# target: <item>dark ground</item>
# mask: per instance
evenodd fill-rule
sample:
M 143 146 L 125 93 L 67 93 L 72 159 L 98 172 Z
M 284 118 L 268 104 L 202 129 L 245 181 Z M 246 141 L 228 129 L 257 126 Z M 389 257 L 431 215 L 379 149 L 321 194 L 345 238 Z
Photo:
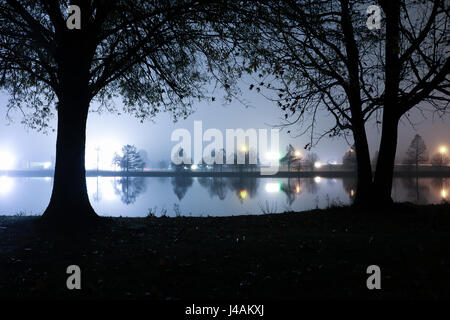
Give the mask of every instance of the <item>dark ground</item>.
M 359 212 L 350 208 L 339 208 L 287 214 L 217 218 L 104 218 L 102 223 L 89 231 L 80 231 L 73 234 L 66 232 L 50 232 L 39 225 L 37 217 L 0 217 L 0 298 L 111 298 L 128 299 L 141 298 L 169 300 L 186 299 L 247 299 L 346 298 L 450 298 L 450 205 L 417 206 L 402 204 L 381 212 Z M 80 265 L 82 273 L 82 291 L 66 289 L 66 267 L 73 264 Z M 366 268 L 373 264 L 380 266 L 382 275 L 381 290 L 368 290 L 366 286 Z

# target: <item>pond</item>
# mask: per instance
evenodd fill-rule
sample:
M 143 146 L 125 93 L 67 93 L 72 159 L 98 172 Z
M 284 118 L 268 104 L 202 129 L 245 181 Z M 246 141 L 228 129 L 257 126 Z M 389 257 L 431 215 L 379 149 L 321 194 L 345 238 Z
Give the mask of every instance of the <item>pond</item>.
M 151 213 L 157 216 L 224 216 L 248 214 L 277 213 L 294 210 L 301 211 L 351 203 L 357 185 L 353 178 L 265 178 L 243 177 L 180 177 L 87 177 L 88 192 L 93 206 L 98 214 L 105 216 L 116 216 L 143 217 Z M 1 176 L 0 181 L 0 215 L 41 215 L 48 203 L 52 188 L 52 178 L 13 177 Z M 436 178 L 395 178 L 393 189 L 393 197 L 395 201 L 408 202 L 423 204 L 440 203 L 449 199 L 450 179 Z

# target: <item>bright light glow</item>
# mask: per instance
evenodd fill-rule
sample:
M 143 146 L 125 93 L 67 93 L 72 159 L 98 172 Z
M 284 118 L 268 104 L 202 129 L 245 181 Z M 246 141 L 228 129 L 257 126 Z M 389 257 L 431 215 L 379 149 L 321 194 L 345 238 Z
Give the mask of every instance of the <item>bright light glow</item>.
M 446 189 L 442 189 L 441 192 L 441 197 L 444 199 L 446 199 L 448 195 L 448 191 Z
M 302 155 L 302 153 L 301 152 L 297 150 L 296 152 L 295 150 L 295 156 L 297 157 L 301 157 Z
M 447 151 L 447 147 L 443 146 L 442 145 L 439 149 L 439 151 L 441 154 L 445 154 Z
M 266 158 L 269 160 L 279 160 L 281 156 L 280 157 L 280 153 L 276 152 L 269 152 L 267 153 L 266 154 Z
M 50 162 L 45 162 L 43 165 L 44 169 L 49 169 L 51 167 L 52 163 Z
M 301 193 L 301 189 L 300 185 L 297 185 L 296 188 L 296 193 L 299 194 Z
M 314 178 L 314 182 L 316 183 L 320 183 L 322 181 L 321 177 L 318 176 Z
M 12 189 L 14 185 L 14 182 L 12 178 L 4 176 L 1 176 L 0 179 L 0 195 L 8 194 Z
M 246 199 L 248 195 L 246 190 L 241 190 L 240 193 L 240 198 L 242 199 Z
M 355 194 L 355 192 L 352 188 L 350 191 L 350 195 L 352 198 Z
M 247 152 L 248 149 L 246 145 L 244 145 L 241 147 L 241 151 L 243 152 Z
M 265 188 L 266 192 L 271 193 L 275 193 L 280 191 L 280 183 L 267 183 L 265 186 Z
M 15 162 L 15 160 L 11 153 L 10 153 L 6 151 L 0 151 L 0 170 L 12 170 Z
M 320 169 L 322 166 L 323 165 L 319 162 L 315 162 L 314 165 L 315 168 Z
M 198 168 L 199 167 L 195 164 L 194 163 L 191 167 L 192 170 L 197 170 Z

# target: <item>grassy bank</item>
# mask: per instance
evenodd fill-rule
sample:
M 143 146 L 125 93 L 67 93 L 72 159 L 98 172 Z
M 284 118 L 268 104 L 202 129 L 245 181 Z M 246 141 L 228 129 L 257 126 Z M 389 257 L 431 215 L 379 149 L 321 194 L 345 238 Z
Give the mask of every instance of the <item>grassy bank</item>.
M 90 230 L 84 230 L 71 234 L 64 232 L 50 232 L 39 225 L 37 217 L 0 217 L 0 298 L 34 297 L 45 298 L 146 298 L 150 299 L 223 298 L 239 299 L 250 298 L 288 299 L 303 298 L 425 298 L 450 297 L 450 205 L 417 206 L 402 204 L 381 212 L 363 212 L 348 208 L 340 208 L 273 215 L 209 218 L 104 218 L 101 224 Z M 82 291 L 70 291 L 66 289 L 66 267 L 73 264 L 80 265 L 82 272 Z M 366 268 L 373 264 L 380 266 L 382 274 L 382 290 L 369 291 L 366 286 Z

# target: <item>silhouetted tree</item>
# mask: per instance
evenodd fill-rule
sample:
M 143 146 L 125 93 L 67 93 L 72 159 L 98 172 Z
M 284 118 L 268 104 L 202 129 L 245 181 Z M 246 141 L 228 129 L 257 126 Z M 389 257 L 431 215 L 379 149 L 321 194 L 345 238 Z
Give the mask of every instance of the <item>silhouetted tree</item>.
M 406 155 L 404 160 L 404 164 L 415 165 L 416 171 L 417 173 L 418 169 L 418 164 L 422 164 L 427 162 L 429 157 L 428 156 L 427 148 L 425 143 L 421 136 L 417 133 L 411 142 L 411 143 L 407 151 L 406 150 Z
M 125 145 L 122 149 L 122 156 L 116 153 L 113 160 L 113 164 L 119 167 L 123 171 L 129 172 L 130 171 L 135 171 L 139 170 L 142 171 L 145 166 L 145 162 L 142 159 L 140 153 L 138 153 L 136 147 L 131 145 Z
M 444 154 L 440 153 L 435 153 L 431 158 L 431 164 L 434 166 L 446 166 L 450 161 L 448 156 Z
M 319 157 L 316 153 L 312 152 L 310 152 L 306 155 L 305 162 L 305 166 L 306 166 L 312 169 L 314 168 L 315 163 L 319 161 Z
M 64 1 L 31 0 L 1 0 L 0 7 L 0 88 L 5 89 L 11 96 L 9 108 L 19 108 L 23 111 L 31 110 L 31 114 L 23 120 L 33 128 L 48 128 L 48 118 L 56 112 L 58 120 L 54 185 L 50 203 L 43 216 L 44 219 L 56 218 L 62 222 L 76 222 L 97 217 L 88 199 L 84 162 L 85 156 L 86 124 L 91 101 L 96 100 L 102 108 L 118 112 L 109 102 L 115 97 L 121 97 L 124 105 L 124 111 L 133 114 L 141 120 L 150 118 L 162 111 L 170 111 L 175 119 L 188 116 L 193 99 L 211 98 L 206 95 L 202 85 L 213 79 L 231 95 L 234 82 L 230 68 L 228 42 L 218 40 L 225 36 L 217 26 L 220 20 L 226 18 L 224 1 L 180 0 L 167 1 L 151 0 L 72 0 L 69 4 L 78 6 L 81 11 L 81 28 L 68 28 L 66 24 L 68 3 Z
M 379 57 L 382 73 L 378 75 L 384 79 L 384 90 L 378 95 L 383 104 L 382 131 L 374 184 L 377 193 L 376 198 L 378 204 L 388 204 L 392 202 L 391 194 L 392 190 L 394 162 L 397 149 L 398 125 L 401 118 L 409 116 L 409 112 L 414 108 L 425 110 L 429 107 L 439 114 L 445 113 L 449 105 L 449 90 L 450 56 L 448 50 L 448 36 L 450 25 L 449 7 L 447 1 L 441 0 L 426 1 L 414 0 L 409 1 L 399 0 L 379 0 L 385 16 L 385 33 L 382 43 L 385 49 L 380 51 Z
M 122 177 L 119 181 L 115 182 L 115 193 L 121 196 L 121 200 L 124 204 L 129 205 L 135 203 L 136 199 L 141 193 L 145 192 L 147 186 L 145 178 L 139 177 L 130 177 Z
M 289 144 L 287 148 L 287 152 L 286 153 L 279 161 L 279 163 L 285 165 L 287 164 L 288 168 L 288 171 L 290 171 L 292 165 L 298 169 L 300 168 L 300 165 L 302 158 L 291 144 Z
M 342 161 L 344 167 L 351 168 L 355 167 L 357 164 L 356 153 L 354 148 L 352 146 L 344 155 Z
M 255 74 L 259 79 L 249 87 L 259 91 L 265 87 L 269 99 L 277 103 L 283 112 L 285 121 L 283 125 L 301 125 L 298 134 L 308 134 L 311 141 L 304 147 L 308 149 L 325 137 L 332 137 L 353 135 L 357 157 L 358 189 L 357 201 L 371 200 L 372 170 L 370 164 L 370 157 L 365 128 L 365 123 L 381 105 L 371 97 L 378 91 L 379 80 L 373 76 L 373 52 L 378 37 L 366 27 L 366 17 L 362 14 L 353 14 L 358 11 L 364 12 L 371 2 L 365 1 L 332 0 L 316 1 L 286 1 L 260 1 L 256 4 L 248 7 L 247 18 L 240 26 L 243 39 L 241 47 L 246 59 L 247 71 Z M 323 112 L 330 114 L 334 122 L 330 127 L 319 126 L 318 122 L 322 123 Z

